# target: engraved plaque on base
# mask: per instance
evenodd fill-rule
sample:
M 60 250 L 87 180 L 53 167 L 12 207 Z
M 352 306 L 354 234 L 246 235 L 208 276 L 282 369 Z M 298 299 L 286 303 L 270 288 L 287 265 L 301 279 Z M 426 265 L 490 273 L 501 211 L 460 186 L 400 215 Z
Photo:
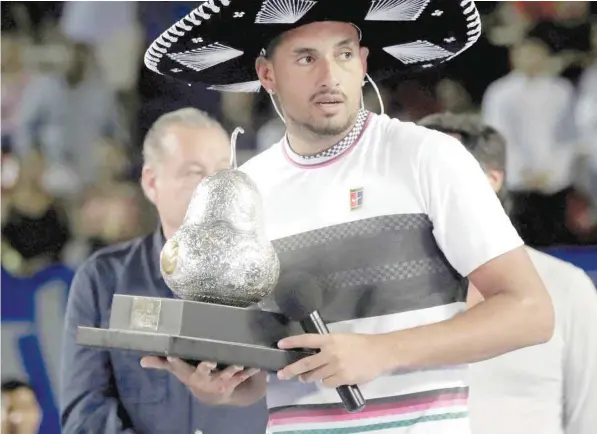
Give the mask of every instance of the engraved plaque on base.
M 161 299 L 157 298 L 141 297 L 134 297 L 132 301 L 130 319 L 130 328 L 133 329 L 157 331 L 158 327 L 161 304 Z

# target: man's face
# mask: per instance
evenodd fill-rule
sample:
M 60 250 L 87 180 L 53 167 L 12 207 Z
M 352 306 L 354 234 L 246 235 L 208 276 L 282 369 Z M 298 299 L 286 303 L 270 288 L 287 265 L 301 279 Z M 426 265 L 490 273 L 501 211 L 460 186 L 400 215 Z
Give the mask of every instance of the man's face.
M 34 393 L 26 387 L 22 387 L 9 392 L 3 392 L 2 397 L 2 404 L 3 408 L 2 417 L 2 433 L 6 432 L 18 434 L 37 434 L 41 417 L 41 411 Z
M 299 27 L 284 34 L 279 44 L 275 49 L 271 61 L 258 63 L 257 70 L 264 87 L 274 90 L 280 101 L 286 122 L 320 136 L 331 136 L 338 135 L 347 130 L 355 120 L 360 104 L 362 85 L 366 71 L 366 59 L 368 50 L 359 46 L 359 33 L 351 24 L 335 22 L 320 22 Z
M 143 169 L 143 187 L 147 196 L 156 207 L 161 220 L 165 236 L 169 239 L 182 224 L 189 203 L 196 188 L 202 180 L 218 171 L 229 167 L 229 140 L 227 136 L 222 130 L 213 127 L 205 128 L 182 126 L 171 126 L 163 137 L 161 144 L 161 153 L 157 153 L 157 162 L 148 162 Z
M 550 57 L 550 53 L 546 45 L 533 39 L 530 39 L 511 49 L 511 63 L 515 68 L 524 73 L 530 75 L 544 73 L 549 65 Z

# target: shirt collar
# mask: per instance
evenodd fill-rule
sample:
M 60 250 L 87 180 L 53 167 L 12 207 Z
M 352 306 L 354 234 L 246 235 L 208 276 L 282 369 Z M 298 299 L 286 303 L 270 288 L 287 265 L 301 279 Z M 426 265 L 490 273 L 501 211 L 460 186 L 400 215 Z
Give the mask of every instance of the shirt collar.
M 151 259 L 154 277 L 161 279 L 164 279 L 161 273 L 160 264 L 160 258 L 161 252 L 165 244 L 166 240 L 161 225 L 158 225 L 152 236 Z
M 315 155 L 306 156 L 298 154 L 292 150 L 291 146 L 288 140 L 288 135 L 286 134 L 283 141 L 284 150 L 288 158 L 295 164 L 302 166 L 317 166 L 334 160 L 349 151 L 359 140 L 363 131 L 365 130 L 370 113 L 366 110 L 359 110 L 356 119 L 355 124 L 345 137 L 333 146 Z

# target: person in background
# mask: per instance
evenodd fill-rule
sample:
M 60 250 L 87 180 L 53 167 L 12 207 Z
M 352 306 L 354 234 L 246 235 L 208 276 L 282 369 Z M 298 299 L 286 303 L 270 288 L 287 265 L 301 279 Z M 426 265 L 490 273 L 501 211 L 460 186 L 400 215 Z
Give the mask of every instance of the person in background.
M 73 239 L 67 248 L 63 259 L 71 268 L 76 268 L 92 253 L 106 246 L 130 240 L 155 228 L 155 213 L 150 209 L 138 183 L 130 180 L 130 173 L 131 163 L 123 148 L 109 141 L 101 141 L 95 148 L 95 152 L 93 156 L 96 160 L 98 170 L 95 183 L 86 190 L 81 200 L 76 202 L 71 210 L 71 214 L 73 222 Z
M 556 315 L 556 326 L 553 338 L 548 343 L 522 349 L 471 365 L 471 388 L 469 401 L 473 434 L 527 434 L 531 433 L 552 434 L 592 434 L 597 424 L 597 331 L 593 320 L 597 317 L 597 290 L 588 275 L 581 269 L 532 248 L 526 248 L 551 296 Z M 506 168 L 506 143 L 502 135 L 475 116 L 444 113 L 428 116 L 419 121 L 420 125 L 457 137 L 479 162 L 507 212 L 511 206 L 505 180 L 508 175 Z M 483 299 L 475 287 L 469 287 L 468 303 L 471 308 Z
M 573 117 L 574 89 L 567 80 L 554 76 L 550 71 L 551 53 L 547 44 L 536 38 L 526 37 L 523 41 L 512 47 L 510 53 L 512 72 L 492 83 L 484 94 L 482 105 L 483 120 L 501 132 L 507 140 L 508 152 L 507 166 L 508 172 L 507 187 L 511 191 L 514 205 L 511 216 L 514 224 L 524 241 L 535 247 L 574 242 L 574 238 L 565 226 L 565 206 L 573 181 L 573 169 L 578 153 L 576 145 L 576 130 Z
M 27 86 L 30 75 L 23 64 L 23 55 L 27 46 L 26 39 L 22 37 L 16 32 L 3 32 L 1 40 L 1 57 L 0 70 L 2 75 L 1 90 L 1 130 L 2 150 L 10 150 L 14 144 L 15 135 L 18 130 L 20 105 L 23 93 Z
M 592 27 L 591 40 L 591 51 L 588 64 L 579 81 L 575 112 L 576 123 L 579 133 L 579 139 L 581 146 L 581 156 L 576 172 L 576 189 L 578 194 L 569 203 L 570 226 L 577 234 L 580 240 L 590 243 L 597 243 L 597 22 Z
M 7 380 L 2 382 L 1 390 L 2 398 L 2 411 L 1 430 L 2 434 L 37 434 L 42 416 L 41 410 L 35 393 L 29 384 L 19 380 Z
M 264 434 L 267 416 L 263 401 L 240 408 L 227 406 L 215 407 L 202 403 L 206 395 L 197 395 L 184 383 L 166 371 L 151 368 L 159 367 L 136 353 L 93 349 L 76 345 L 77 326 L 106 327 L 114 293 L 172 298 L 173 294 L 160 274 L 159 256 L 166 239 L 170 238 L 182 224 L 190 199 L 198 184 L 206 177 L 229 166 L 229 140 L 224 128 L 204 112 L 188 108 L 165 114 L 155 122 L 146 137 L 143 146 L 144 163 L 141 180 L 144 193 L 157 210 L 161 224 L 153 234 L 99 250 L 80 266 L 71 287 L 67 307 L 62 354 L 60 390 L 60 408 L 63 434 L 81 433 L 124 434 L 192 433 L 213 434 Z M 208 374 L 212 390 L 239 385 L 240 389 L 250 384 L 255 371 L 232 367 Z M 206 365 L 202 362 L 195 370 L 202 375 Z M 179 359 L 168 358 L 176 366 L 184 363 Z
M 33 150 L 24 161 L 19 162 L 17 180 L 15 185 L 3 196 L 2 241 L 2 266 L 10 273 L 16 275 L 30 275 L 44 268 L 49 264 L 59 262 L 62 257 L 63 250 L 71 237 L 70 221 L 61 202 L 51 195 L 44 187 L 43 179 L 47 168 L 45 159 L 39 151 Z
M 43 74 L 32 78 L 24 91 L 20 105 L 19 124 L 15 139 L 15 151 L 22 157 L 26 157 L 38 144 L 49 165 L 49 170 L 64 178 L 65 187 L 81 186 L 94 182 L 96 173 L 95 159 L 89 158 L 98 140 L 105 137 L 112 137 L 116 143 L 126 143 L 127 137 L 124 126 L 120 122 L 120 111 L 115 99 L 114 93 L 105 83 L 97 71 L 92 51 L 88 45 L 73 42 L 69 47 L 69 54 L 64 70 L 53 74 Z

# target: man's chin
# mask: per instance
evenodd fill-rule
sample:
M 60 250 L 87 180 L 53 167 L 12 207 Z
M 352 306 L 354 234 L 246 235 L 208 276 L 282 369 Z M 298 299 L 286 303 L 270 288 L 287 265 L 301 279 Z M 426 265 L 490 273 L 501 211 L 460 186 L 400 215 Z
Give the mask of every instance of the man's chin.
M 352 119 L 344 114 L 342 115 L 336 114 L 338 115 L 331 115 L 321 116 L 320 119 L 306 125 L 309 130 L 318 135 L 325 136 L 334 136 L 342 134 L 352 126 Z

